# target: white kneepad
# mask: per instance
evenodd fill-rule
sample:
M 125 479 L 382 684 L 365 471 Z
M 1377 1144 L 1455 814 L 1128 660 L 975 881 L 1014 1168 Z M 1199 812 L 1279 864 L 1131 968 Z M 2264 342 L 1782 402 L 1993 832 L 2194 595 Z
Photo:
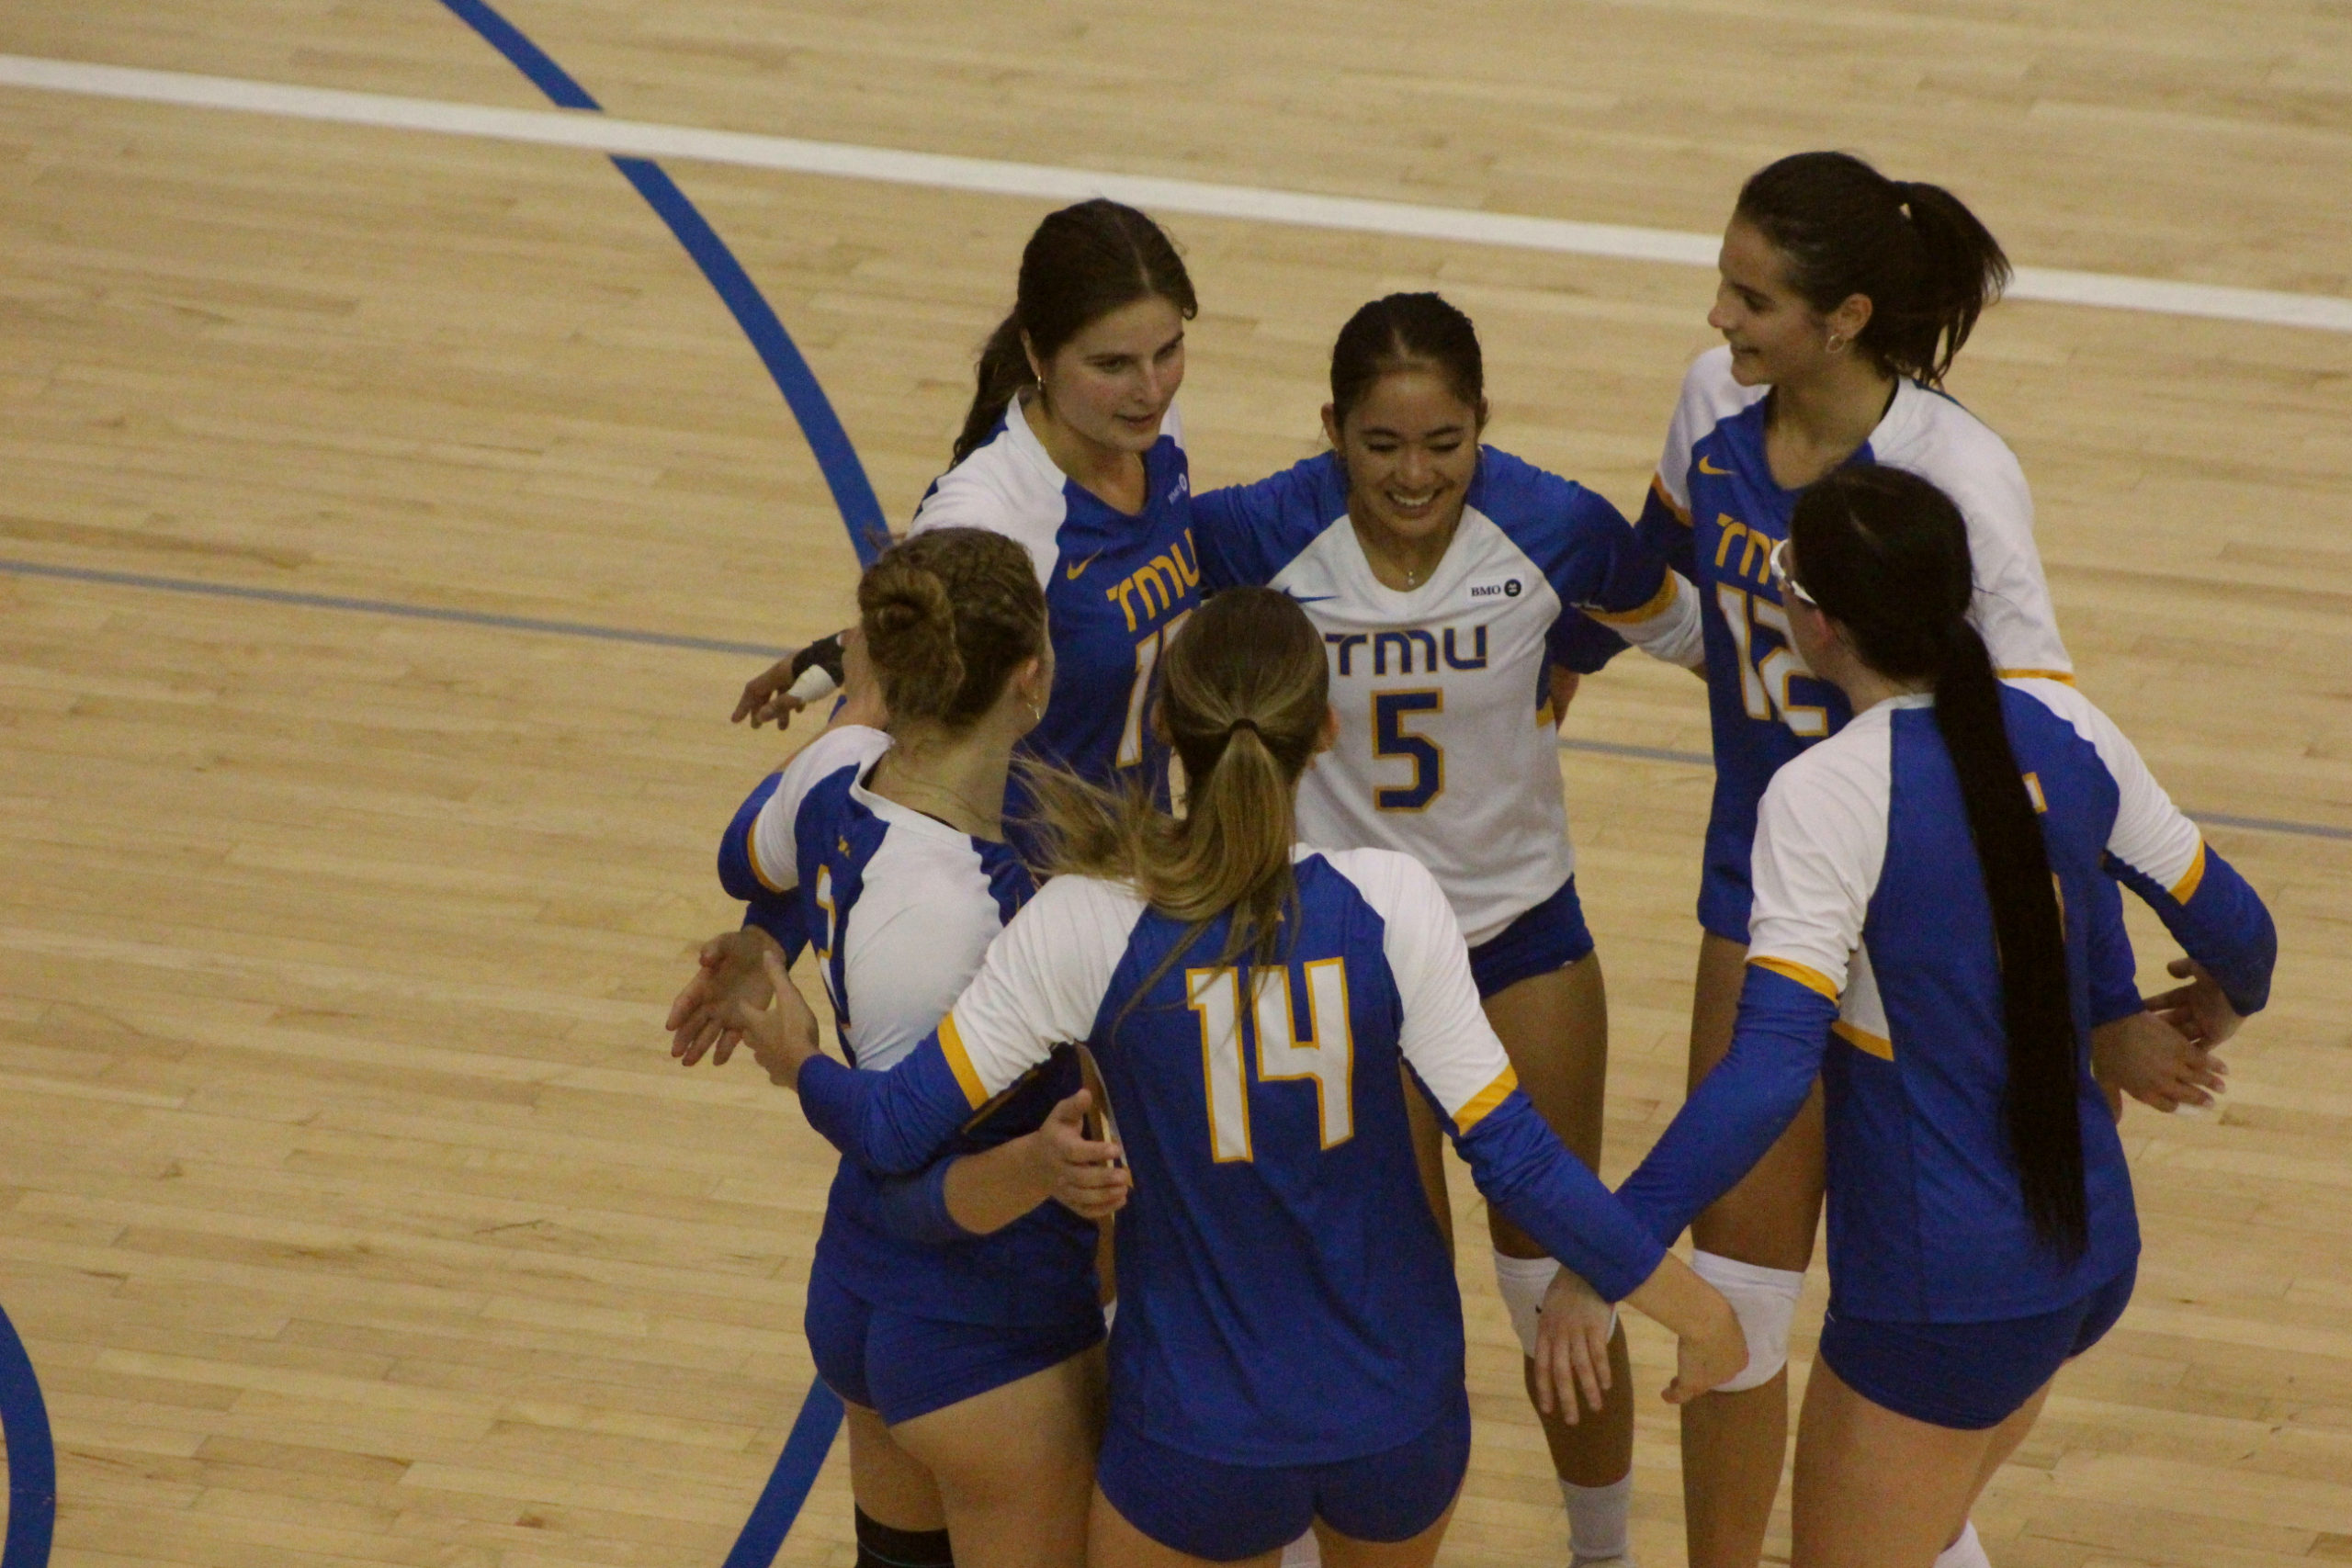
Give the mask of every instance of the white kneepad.
M 1804 1279 L 1804 1271 L 1762 1268 L 1695 1248 L 1690 1258 L 1691 1269 L 1724 1295 L 1732 1306 L 1746 1338 L 1749 1357 L 1744 1371 L 1717 1387 L 1717 1393 L 1741 1392 L 1761 1386 L 1786 1367 L 1791 1324 Z
M 1541 1303 L 1561 1265 L 1551 1258 L 1518 1258 L 1495 1251 L 1494 1259 L 1498 1288 L 1523 1351 L 1532 1359 L 1537 1346 L 1537 1325 Z

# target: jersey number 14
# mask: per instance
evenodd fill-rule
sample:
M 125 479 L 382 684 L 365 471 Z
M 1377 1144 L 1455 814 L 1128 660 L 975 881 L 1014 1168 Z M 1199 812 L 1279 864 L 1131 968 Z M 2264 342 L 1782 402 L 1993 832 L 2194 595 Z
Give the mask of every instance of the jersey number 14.
M 1312 1080 L 1317 1092 L 1321 1147 L 1329 1149 L 1352 1137 L 1352 1048 L 1344 958 L 1335 958 L 1250 972 L 1254 994 L 1250 1021 L 1259 1083 Z M 1200 1030 L 1207 1116 L 1216 1163 L 1253 1160 L 1250 1105 L 1244 1051 L 1240 970 L 1230 967 L 1186 970 L 1186 990 Z M 1291 982 L 1296 973 L 1307 997 L 1309 1027 L 1305 1040 L 1296 1034 Z

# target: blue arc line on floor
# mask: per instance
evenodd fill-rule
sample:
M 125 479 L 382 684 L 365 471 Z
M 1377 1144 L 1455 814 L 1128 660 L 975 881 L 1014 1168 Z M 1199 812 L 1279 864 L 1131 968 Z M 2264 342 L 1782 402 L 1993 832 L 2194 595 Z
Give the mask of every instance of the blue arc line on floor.
M 615 166 L 669 228 L 729 310 L 786 401 L 823 474 L 861 567 L 869 565 L 888 541 L 888 528 L 877 499 L 845 430 L 804 357 L 740 261 L 665 171 L 648 158 L 615 156 Z M 842 1404 L 820 1382 L 812 1384 L 763 1495 L 725 1561 L 725 1568 L 767 1568 L 780 1549 L 842 1425 Z M 445 6 L 492 46 L 559 107 L 601 112 L 601 106 L 571 76 L 484 0 L 442 0 Z
M 9 1502 L 5 1550 L 0 1550 L 0 1568 L 44 1568 L 50 1558 L 57 1497 L 54 1448 L 44 1401 L 28 1353 L 5 1312 L 0 1312 L 0 1430 L 6 1443 Z
M 731 251 L 660 164 L 642 157 L 614 156 L 611 161 L 669 228 L 730 311 L 786 401 L 820 467 L 861 564 L 868 566 L 887 540 L 888 528 L 877 499 L 846 432 L 816 378 L 777 316 Z M 445 6 L 491 44 L 559 107 L 601 112 L 602 106 L 562 68 L 483 0 L 441 0 Z

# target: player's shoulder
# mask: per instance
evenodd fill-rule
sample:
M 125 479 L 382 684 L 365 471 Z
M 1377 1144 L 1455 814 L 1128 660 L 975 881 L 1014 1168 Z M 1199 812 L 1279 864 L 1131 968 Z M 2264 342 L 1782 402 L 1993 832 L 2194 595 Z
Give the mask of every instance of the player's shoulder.
M 1733 376 L 1731 352 L 1728 345 L 1719 345 L 1700 355 L 1686 370 L 1678 401 L 1677 420 L 1688 426 L 1694 439 L 1722 422 L 1737 415 L 1767 395 L 1767 386 L 1743 387 Z
M 1984 504 L 2000 502 L 2026 490 L 2022 466 L 2007 442 L 1977 415 L 1946 393 L 1906 380 L 1898 387 L 1897 405 L 1887 419 L 1883 448 L 1873 453 L 1881 462 L 1907 469 L 1936 483 L 1973 514 Z
M 1025 931 L 1047 941 L 1068 941 L 1087 948 L 1111 943 L 1124 948 L 1129 933 L 1148 906 L 1147 901 L 1132 885 L 1115 878 L 1067 873 L 1047 879 L 1023 907 L 1016 921 Z
M 1546 549 L 1594 527 L 1629 528 L 1627 518 L 1608 499 L 1577 481 L 1498 448 L 1481 447 L 1477 470 L 1465 501 L 1521 547 Z
M 1347 513 L 1346 479 L 1335 455 L 1328 452 L 1306 458 L 1256 481 L 1204 491 L 1193 497 L 1193 517 L 1209 548 L 1227 560 L 1236 581 L 1267 582 L 1312 547 Z
M 1029 549 L 1041 575 L 1049 571 L 1058 554 L 1057 536 L 1068 510 L 1064 480 L 1014 403 L 989 439 L 935 480 L 919 506 L 909 530 L 910 536 L 941 527 L 967 525 L 1011 536 Z
M 871 766 L 891 745 L 891 738 L 882 730 L 861 725 L 837 725 L 814 737 L 784 766 L 776 795 L 797 807 L 829 781 L 840 780 L 843 787 Z
M 1295 852 L 1302 866 L 1319 861 L 1385 919 L 1428 908 L 1452 909 L 1437 879 L 1422 862 L 1405 852 L 1375 847 L 1360 847 L 1341 850 L 1301 847 Z
M 1767 786 L 1760 812 L 1782 820 L 1806 821 L 1826 807 L 1883 812 L 1893 772 L 1892 750 L 1896 713 L 1927 705 L 1923 699 L 1899 699 L 1872 706 L 1857 715 L 1837 733 L 1804 750 L 1776 771 Z
M 2004 676 L 2005 715 L 2011 727 L 2026 731 L 2060 732 L 2079 739 L 2105 756 L 2128 744 L 2115 722 L 2073 682 L 2041 676 Z

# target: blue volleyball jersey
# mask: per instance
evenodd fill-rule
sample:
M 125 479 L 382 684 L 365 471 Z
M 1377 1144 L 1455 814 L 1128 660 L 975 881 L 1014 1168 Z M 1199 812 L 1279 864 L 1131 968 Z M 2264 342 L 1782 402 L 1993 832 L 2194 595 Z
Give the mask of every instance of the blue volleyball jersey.
M 1229 1464 L 1276 1466 L 1332 1462 L 1387 1449 L 1440 1417 L 1462 1390 L 1464 1341 L 1453 1264 L 1420 1188 L 1398 1075 L 1401 1061 L 1433 1101 L 1487 1197 L 1612 1300 L 1639 1286 L 1664 1252 L 1551 1134 L 1524 1096 L 1478 1003 L 1464 942 L 1441 888 L 1419 863 L 1388 851 L 1300 851 L 1287 962 L 1278 966 L 1221 965 L 1226 919 L 1193 936 L 1124 886 L 1083 876 L 1057 876 L 1012 920 L 932 1040 L 879 1081 L 820 1060 L 804 1068 L 799 1089 L 812 1122 L 840 1145 L 886 1170 L 915 1169 L 958 1122 L 1065 1041 L 1084 1041 L 1098 1057 L 1136 1184 L 1116 1227 L 1120 1305 L 1110 1345 L 1111 1417 L 1175 1449 Z
M 1727 347 L 1702 355 L 1687 374 L 1659 468 L 1637 527 L 1697 588 L 1702 603 L 1716 781 L 1709 829 L 1711 855 L 1744 865 L 1764 789 L 1778 768 L 1846 723 L 1850 712 L 1838 689 L 1807 672 L 1792 644 L 1768 557 L 1785 537 L 1799 491 L 1781 488 L 1772 478 L 1765 449 L 1766 387 L 1741 388 L 1732 378 Z M 2073 665 L 2060 637 L 2034 539 L 2031 496 L 2016 458 L 2000 438 L 1948 396 L 1904 379 L 1881 422 L 1852 460 L 1900 467 L 1933 481 L 1956 502 L 1966 522 L 1977 583 L 1971 615 L 2003 673 L 2070 679 Z
M 2117 727 L 2070 685 L 2034 678 L 2007 682 L 2002 700 L 2012 748 L 2037 807 L 2060 897 L 2078 1044 L 2077 1080 L 2090 1239 L 2086 1254 L 2070 1259 L 2034 1235 L 2005 1127 L 2008 1041 L 1992 915 L 1956 774 L 1928 695 L 1883 701 L 1780 772 L 1767 790 L 1756 840 L 1749 967 L 1733 1045 L 1620 1194 L 1668 1239 L 1740 1177 L 1801 1108 L 1817 1074 L 1826 1093 L 1828 1239 L 1833 1312 L 1898 1322 L 1973 1322 L 2029 1316 L 2066 1306 L 2114 1277 L 2136 1258 L 2139 1241 L 2128 1170 L 2113 1119 L 2089 1071 L 2088 1030 L 2112 1014 L 2096 997 L 2129 985 L 2131 959 L 2113 878 L 2132 882 L 2189 953 L 2217 976 L 2241 1013 L 2266 1003 L 2276 936 L 2262 903 L 2173 805 Z
M 741 838 L 741 865 L 769 892 L 794 896 L 852 1065 L 867 1074 L 887 1071 L 925 1038 L 978 968 L 984 951 L 1035 888 L 1028 873 L 1009 844 L 978 839 L 865 789 L 862 780 L 891 743 L 881 730 L 841 725 L 811 740 L 776 779 Z M 1098 1311 L 1092 1263 L 1098 1227 L 1051 1202 L 992 1235 L 929 1245 L 910 1238 L 888 1220 L 882 1184 L 864 1168 L 844 1159 L 835 1174 L 816 1256 L 850 1292 L 877 1305 L 913 1315 L 979 1325 L 1039 1327 L 1074 1321 Z M 1074 1067 L 1060 1062 L 943 1147 L 946 1158 L 1035 1130 L 1056 1100 L 1077 1088 Z
M 1171 405 L 1157 441 L 1145 456 L 1146 503 L 1140 514 L 1123 513 L 1063 474 L 1034 434 L 1015 400 L 989 440 L 934 482 L 917 511 L 909 535 L 944 526 L 969 526 L 1006 535 L 1028 549 L 1046 595 L 1056 668 L 1048 708 L 1023 750 L 1103 785 L 1140 776 L 1159 786 L 1166 754 L 1144 721 L 1153 672 L 1166 641 L 1198 601 L 1200 574 L 1191 534 L 1190 479 L 1178 414 Z M 1008 795 L 1008 814 L 1017 819 L 1023 801 L 1016 774 Z
M 1603 621 L 1657 656 L 1690 666 L 1700 661 L 1698 602 L 1687 583 L 1665 568 L 1605 498 L 1505 453 L 1482 448 L 1457 532 L 1426 583 L 1397 591 L 1378 581 L 1349 519 L 1347 475 L 1329 452 L 1254 484 L 1199 495 L 1193 510 L 1206 586 L 1272 585 L 1291 594 L 1325 637 L 1339 739 L 1301 779 L 1297 808 L 1300 837 L 1317 845 L 1394 848 L 1412 854 L 1437 874 L 1470 943 L 1484 942 L 1556 892 L 1575 871 L 1559 772 L 1547 669 L 1557 626 Z

